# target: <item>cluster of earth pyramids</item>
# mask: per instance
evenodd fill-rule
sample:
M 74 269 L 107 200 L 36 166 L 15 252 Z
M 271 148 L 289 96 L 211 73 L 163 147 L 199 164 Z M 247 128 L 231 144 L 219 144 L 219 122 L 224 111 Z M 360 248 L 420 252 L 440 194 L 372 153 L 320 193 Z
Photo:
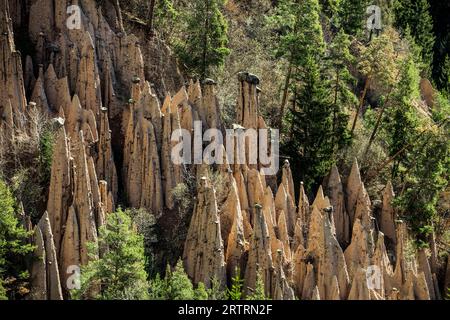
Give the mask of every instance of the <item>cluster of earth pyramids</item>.
M 288 161 L 282 164 L 281 184 L 277 185 L 277 177 L 260 175 L 261 165 L 229 164 L 226 159 L 212 170 L 205 165 L 177 166 L 171 160 L 172 134 L 177 128 L 193 131 L 194 121 L 201 121 L 204 129 L 223 128 L 213 80 L 184 84 L 169 50 L 162 43 L 151 51 L 141 47 L 139 38 L 124 31 L 120 10 L 107 0 L 101 8 L 92 0 L 67 1 L 35 0 L 26 8 L 17 1 L 0 0 L 0 137 L 5 150 L 16 147 L 18 135 L 36 133 L 37 115 L 51 119 L 56 135 L 52 164 L 47 209 L 36 226 L 25 218 L 27 228 L 34 231 L 35 254 L 43 259 L 36 259 L 31 267 L 31 299 L 58 299 L 71 298 L 67 285 L 70 267 L 84 265 L 93 257 L 88 255 L 87 243 L 97 241 L 99 227 L 105 223 L 105 217 L 115 209 L 118 198 L 120 176 L 128 206 L 147 209 L 158 218 L 176 206 L 172 190 L 186 179 L 186 171 L 197 180 L 195 205 L 182 256 L 186 271 L 195 284 L 202 282 L 209 288 L 213 277 L 224 285 L 239 269 L 244 279 L 244 294 L 252 293 L 259 276 L 264 281 L 266 294 L 275 299 L 439 299 L 436 248 L 432 245 L 430 259 L 424 249 L 411 255 L 405 252 L 407 233 L 405 224 L 394 217 L 392 184 L 387 183 L 379 207 L 372 205 L 361 178 L 356 160 L 344 184 L 336 166 L 332 170 L 311 204 L 301 183 L 298 200 L 294 195 L 294 183 Z M 238 77 L 238 93 L 236 127 L 266 129 L 266 124 L 258 114 L 260 92 L 258 77 L 241 72 Z M 29 39 L 34 51 L 33 56 L 22 57 L 15 47 L 13 29 L 23 23 L 23 10 L 28 10 Z M 81 29 L 68 29 L 66 8 L 74 3 L 82 8 Z M 220 193 L 216 191 L 212 175 L 222 181 Z M 167 56 L 161 66 L 155 61 L 154 56 Z M 156 79 L 152 71 L 158 70 L 157 86 L 146 79 Z M 121 153 L 120 167 L 113 157 Z M 370 278 L 370 272 L 375 272 L 376 279 Z

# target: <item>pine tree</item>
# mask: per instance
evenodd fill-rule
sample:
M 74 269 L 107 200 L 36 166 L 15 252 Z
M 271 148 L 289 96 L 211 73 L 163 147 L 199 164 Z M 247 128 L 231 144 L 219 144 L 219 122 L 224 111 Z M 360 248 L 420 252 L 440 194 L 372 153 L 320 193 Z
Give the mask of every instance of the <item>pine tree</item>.
M 432 129 L 417 137 L 415 142 L 411 151 L 411 156 L 412 160 L 407 170 L 402 188 L 402 192 L 398 195 L 395 201 L 399 215 L 408 221 L 413 233 L 416 238 L 416 242 L 420 245 L 428 244 L 430 234 L 437 219 L 437 204 L 440 195 L 448 185 L 450 173 L 450 127 L 448 121 L 444 120 L 440 125 L 434 125 Z
M 306 188 L 309 190 L 328 172 L 334 160 L 333 156 L 334 148 L 333 141 L 335 141 L 333 131 L 333 107 L 331 99 L 330 101 L 331 94 L 328 81 L 324 76 L 319 64 L 314 57 L 308 56 L 301 73 L 297 75 L 295 90 L 298 92 L 295 95 L 294 104 L 290 111 L 290 115 L 292 123 L 290 138 L 284 146 L 284 150 L 288 153 L 293 163 L 293 168 L 300 171 L 300 175 L 305 184 Z
M 236 267 L 235 274 L 232 278 L 231 286 L 232 287 L 227 290 L 229 300 L 241 300 L 242 296 L 243 282 L 245 281 L 241 278 L 240 274 L 240 270 Z
M 394 44 L 398 39 L 397 33 L 391 29 L 387 29 L 385 32 L 371 41 L 368 46 L 360 46 L 360 54 L 358 64 L 359 71 L 364 77 L 364 87 L 360 96 L 357 108 L 352 124 L 351 134 L 353 135 L 360 112 L 364 104 L 367 93 L 372 83 L 375 83 L 381 93 L 389 92 L 395 85 L 398 75 L 396 62 L 399 57 Z M 369 149 L 371 143 L 370 141 L 367 149 Z M 374 129 L 375 134 L 378 129 Z M 373 133 L 371 138 L 374 137 Z
M 334 17 L 332 16 L 338 12 L 338 10 L 339 0 L 319 0 L 319 3 L 321 7 L 321 12 L 325 13 L 329 18 Z
M 99 291 L 94 298 L 102 300 L 142 300 L 148 298 L 148 290 L 147 275 L 145 269 L 145 262 L 143 237 L 137 234 L 133 229 L 131 220 L 129 216 L 119 208 L 116 212 L 108 214 L 106 224 L 99 229 L 98 247 L 103 248 L 107 249 L 98 260 L 95 255 L 91 254 L 91 260 L 88 265 L 82 268 L 81 277 L 81 289 L 75 293 L 75 297 L 80 298 L 91 298 L 92 292 Z M 95 250 L 96 244 L 92 243 L 89 247 L 92 254 Z
M 27 244 L 27 240 L 30 235 L 20 224 L 15 213 L 15 201 L 9 189 L 4 182 L 0 179 L 0 290 L 0 296 L 6 296 L 7 290 L 9 297 L 13 298 L 27 291 L 24 286 L 28 274 L 25 270 L 24 257 L 33 251 L 33 246 Z M 8 284 L 2 283 L 4 278 L 8 278 Z
M 2 281 L 0 278 L 0 301 L 3 300 L 7 300 L 6 293 L 6 291 L 3 286 Z
M 257 277 L 256 284 L 255 288 L 251 294 L 246 297 L 246 300 L 268 300 L 268 299 L 265 294 L 265 287 L 261 272 L 258 272 Z
M 200 282 L 197 287 L 194 291 L 194 300 L 208 300 L 208 292 L 205 287 L 205 285 L 201 282 Z
M 412 104 L 413 99 L 418 97 L 419 73 L 412 58 L 411 57 L 402 63 L 401 76 L 393 95 L 392 105 L 388 110 L 385 121 L 387 135 L 389 138 L 389 152 L 390 156 L 394 156 L 403 148 L 413 142 L 416 137 L 418 123 L 415 108 Z M 396 178 L 399 173 L 400 165 L 407 167 L 410 159 L 408 153 L 404 152 L 394 160 L 392 171 L 392 179 Z
M 150 283 L 150 298 L 157 300 L 192 300 L 196 298 L 204 297 L 204 291 L 199 283 L 200 288 L 196 291 L 194 288 L 192 283 L 184 270 L 182 261 L 180 259 L 173 270 L 173 272 L 168 264 L 166 268 L 165 276 L 162 280 L 159 274 Z
M 192 5 L 193 7 L 187 9 L 187 15 L 186 36 L 175 44 L 175 49 L 179 57 L 191 75 L 197 76 L 204 79 L 212 74 L 212 68 L 222 66 L 225 58 L 230 52 L 227 46 L 228 42 L 227 33 L 227 23 L 221 12 L 223 5 L 223 0 L 195 0 Z
M 350 139 L 350 136 L 347 128 L 349 118 L 348 111 L 357 103 L 357 99 L 350 88 L 350 86 L 355 84 L 355 80 L 347 69 L 347 66 L 355 62 L 355 58 L 351 54 L 349 49 L 350 45 L 350 41 L 348 35 L 341 29 L 335 36 L 330 45 L 330 53 L 329 57 L 331 66 L 330 75 L 333 93 L 333 141 L 336 149 L 345 146 Z
M 443 94 L 449 98 L 450 98 L 450 56 L 446 55 L 444 60 L 440 69 L 441 72 L 438 83 L 439 87 L 443 93 Z
M 189 278 L 185 271 L 181 260 L 179 260 L 173 272 L 170 272 L 168 282 L 169 283 L 168 290 L 168 300 L 192 300 L 195 294 L 192 283 Z
M 283 131 L 283 118 L 285 114 L 285 108 L 288 102 L 289 92 L 292 96 L 291 84 L 295 78 L 295 74 L 301 72 L 301 68 L 305 63 L 305 57 L 315 55 L 319 60 L 325 53 L 325 43 L 323 39 L 323 33 L 319 18 L 320 7 L 317 0 L 307 0 L 299 2 L 294 0 L 281 0 L 275 10 L 275 12 L 270 18 L 270 22 L 280 35 L 277 43 L 276 54 L 277 58 L 285 58 L 288 62 L 288 67 L 286 73 L 286 78 L 283 91 L 278 122 L 278 128 Z
M 207 289 L 208 293 L 208 296 L 210 300 L 226 300 L 227 296 L 227 292 L 223 290 L 222 286 L 219 280 L 215 277 L 214 276 L 211 280 L 211 288 Z
M 395 25 L 405 31 L 408 27 L 416 42 L 422 49 L 422 59 L 425 64 L 427 73 L 429 74 L 433 59 L 433 49 L 435 38 L 433 31 L 433 23 L 430 11 L 430 6 L 428 0 L 397 0 L 394 5 L 395 19 Z
M 339 4 L 339 16 L 340 24 L 344 29 L 347 34 L 355 36 L 360 36 L 362 33 L 366 25 L 367 16 L 366 11 L 367 7 L 371 4 L 368 0 L 341 0 Z

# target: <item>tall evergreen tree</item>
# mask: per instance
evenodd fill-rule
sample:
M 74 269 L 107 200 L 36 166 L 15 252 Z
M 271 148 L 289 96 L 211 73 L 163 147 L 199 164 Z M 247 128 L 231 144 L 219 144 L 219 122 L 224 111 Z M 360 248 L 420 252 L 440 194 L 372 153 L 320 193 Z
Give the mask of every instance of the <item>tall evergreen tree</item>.
M 0 296 L 8 296 L 11 298 L 19 297 L 20 293 L 25 291 L 23 286 L 28 274 L 25 270 L 24 257 L 32 251 L 33 247 L 27 243 L 27 239 L 30 235 L 21 225 L 16 217 L 15 210 L 15 201 L 9 189 L 4 182 L 0 179 Z M 8 278 L 8 284 L 2 283 L 4 278 Z
M 323 75 L 324 73 L 319 66 L 319 62 L 314 57 L 308 56 L 301 73 L 296 75 L 296 84 L 294 89 L 296 93 L 290 113 L 292 124 L 290 138 L 285 144 L 284 149 L 289 155 L 294 164 L 294 168 L 305 183 L 306 188 L 309 190 L 328 172 L 333 162 L 334 145 L 333 122 L 333 107 L 331 99 L 331 94 L 328 81 Z
M 326 48 L 319 16 L 320 8 L 318 0 L 307 0 L 299 2 L 284 0 L 280 5 L 278 13 L 274 18 L 281 25 L 280 50 L 281 55 L 287 58 L 290 64 L 288 72 L 289 81 L 286 81 L 286 90 L 291 98 L 292 103 L 286 119 L 290 126 L 282 145 L 283 153 L 289 156 L 295 176 L 304 180 L 308 189 L 326 174 L 334 160 L 333 154 L 336 146 L 344 140 L 346 120 L 340 103 L 345 99 L 344 81 L 335 80 L 338 101 L 333 106 L 331 86 L 329 81 L 326 60 Z M 341 43 L 333 47 L 333 56 L 332 63 L 335 68 L 333 74 L 343 76 L 345 59 L 349 58 L 349 51 L 345 52 L 346 40 L 342 34 L 339 39 Z M 287 98 L 282 100 L 287 103 Z
M 448 185 L 450 172 L 450 138 L 449 134 L 450 130 L 449 122 L 445 120 L 439 126 L 434 125 L 432 130 L 429 130 L 419 138 L 417 137 L 416 142 L 413 146 L 411 158 L 413 159 L 407 170 L 402 190 L 395 200 L 398 210 L 400 216 L 407 220 L 416 238 L 416 242 L 420 245 L 426 245 L 429 241 L 429 236 L 437 219 L 437 205 L 440 195 Z
M 339 20 L 341 25 L 344 29 L 346 33 L 355 36 L 360 36 L 362 33 L 366 25 L 367 16 L 366 11 L 367 7 L 371 4 L 368 0 L 341 0 L 339 4 Z
M 446 55 L 441 67 L 440 68 L 440 74 L 438 83 L 440 88 L 444 94 L 445 95 L 449 98 L 450 98 L 450 56 Z
M 107 249 L 99 259 L 91 255 L 92 260 L 86 266 L 82 268 L 81 277 L 81 289 L 74 295 L 79 298 L 91 298 L 94 291 L 99 293 L 92 298 L 103 300 L 142 300 L 148 298 L 148 291 L 147 274 L 145 270 L 145 262 L 143 237 L 137 234 L 133 229 L 131 220 L 129 216 L 119 208 L 116 212 L 108 214 L 106 224 L 99 229 L 98 247 Z M 95 248 L 97 244 L 93 243 L 89 245 L 92 252 L 96 252 Z
M 394 156 L 406 146 L 412 143 L 416 139 L 418 122 L 415 108 L 412 103 L 413 99 L 418 96 L 419 78 L 419 74 L 412 57 L 403 62 L 401 70 L 401 76 L 394 93 L 391 106 L 386 113 L 386 118 L 384 122 L 386 125 L 386 131 L 389 143 L 389 152 L 390 156 Z M 397 157 L 393 163 L 392 172 L 392 179 L 396 179 L 402 166 L 407 168 L 411 160 L 408 152 L 404 152 Z
M 330 71 L 330 75 L 333 94 L 333 102 L 333 140 L 335 140 L 335 148 L 341 147 L 349 141 L 350 137 L 347 127 L 348 125 L 349 116 L 348 111 L 358 102 L 350 87 L 351 85 L 355 85 L 356 80 L 350 73 L 347 66 L 355 62 L 355 58 L 351 54 L 349 49 L 350 45 L 350 41 L 348 35 L 341 29 L 335 36 L 330 45 L 329 51 L 330 51 L 329 57 L 331 66 Z
M 158 274 L 155 279 L 151 280 L 150 287 L 150 298 L 157 300 L 205 300 L 209 298 L 209 293 L 206 289 L 203 283 L 199 283 L 197 289 L 195 289 L 184 269 L 182 261 L 180 259 L 173 270 L 167 265 L 164 279 Z
M 321 7 L 321 11 L 327 15 L 330 18 L 337 13 L 338 13 L 339 0 L 319 0 L 319 3 Z
M 295 74 L 301 72 L 302 67 L 305 63 L 305 57 L 310 56 L 316 56 L 316 59 L 321 59 L 325 53 L 325 43 L 323 39 L 323 32 L 319 20 L 320 7 L 317 0 L 306 0 L 299 3 L 295 0 L 281 0 L 278 5 L 273 16 L 271 18 L 271 22 L 280 35 L 276 52 L 278 58 L 283 57 L 288 61 L 288 68 L 286 72 L 286 78 L 283 91 L 278 124 L 279 129 L 282 130 L 283 126 L 282 120 L 285 113 L 285 108 L 288 102 L 289 92 L 292 87 L 291 83 L 295 80 Z
M 4 287 L 3 286 L 1 278 L 0 281 L 0 301 L 3 300 L 7 300 L 6 293 L 6 291 Z
M 185 38 L 179 40 L 175 45 L 175 49 L 180 59 L 187 68 L 188 73 L 199 77 L 203 79 L 211 75 L 212 68 L 222 66 L 225 58 L 230 52 L 227 46 L 228 42 L 227 31 L 227 23 L 221 12 L 223 5 L 223 0 L 195 0 L 192 4 L 192 8 L 187 9 L 186 18 L 187 22 L 186 27 L 186 34 Z
M 252 293 L 246 297 L 246 300 L 268 300 L 265 293 L 265 287 L 263 279 L 261 272 L 258 272 L 257 277 L 256 284 L 254 289 Z
M 435 38 L 433 31 L 433 21 L 430 12 L 430 6 L 428 0 L 397 0 L 394 5 L 395 21 L 396 26 L 404 30 L 409 29 L 415 41 L 422 49 L 422 59 L 426 66 L 426 72 L 429 73 L 433 59 L 433 49 Z

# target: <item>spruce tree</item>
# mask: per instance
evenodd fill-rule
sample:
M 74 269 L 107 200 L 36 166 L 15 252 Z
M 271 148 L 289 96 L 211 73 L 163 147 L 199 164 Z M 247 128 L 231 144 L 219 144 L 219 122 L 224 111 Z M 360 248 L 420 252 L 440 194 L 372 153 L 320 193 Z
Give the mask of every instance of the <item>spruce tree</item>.
M 322 12 L 327 16 L 330 18 L 332 18 L 334 14 L 336 14 L 338 11 L 339 0 L 319 0 L 319 3 L 321 7 L 321 12 Z
M 301 178 L 304 182 L 307 189 L 310 190 L 329 170 L 333 162 L 334 141 L 333 126 L 333 108 L 328 80 L 323 75 L 324 73 L 319 66 L 319 64 L 314 57 L 308 56 L 301 73 L 297 74 L 297 80 L 295 88 L 297 92 L 290 113 L 292 124 L 290 138 L 284 146 L 284 150 L 288 153 L 293 163 L 293 167 L 298 170 Z
M 388 110 L 384 122 L 386 125 L 386 131 L 389 143 L 389 152 L 390 156 L 394 156 L 406 146 L 412 143 L 416 138 L 417 133 L 418 121 L 415 108 L 412 103 L 414 98 L 418 98 L 419 75 L 418 71 L 412 58 L 408 58 L 403 63 L 401 70 L 401 76 L 393 95 L 392 104 Z M 411 160 L 408 152 L 404 152 L 394 160 L 392 171 L 392 178 L 395 179 L 398 175 L 402 165 L 406 169 L 409 165 Z
M 349 92 L 345 90 L 344 81 L 334 79 L 334 84 L 338 93 L 335 105 L 332 100 L 333 93 L 331 90 L 332 86 L 328 77 L 330 73 L 327 69 L 326 48 L 319 16 L 320 10 L 319 2 L 315 0 L 306 0 L 299 3 L 286 0 L 281 3 L 280 12 L 273 18 L 281 22 L 285 22 L 283 35 L 280 39 L 280 51 L 290 62 L 291 69 L 288 73 L 290 79 L 288 88 L 292 103 L 286 117 L 287 122 L 290 126 L 283 143 L 282 150 L 290 159 L 294 174 L 298 178 L 302 179 L 309 190 L 314 185 L 326 174 L 334 160 L 333 154 L 339 144 L 343 143 L 346 130 L 346 116 L 342 109 L 342 104 Z M 332 73 L 336 75 L 336 69 L 340 76 L 344 76 L 345 70 L 344 65 L 349 57 L 349 52 L 343 47 L 350 45 L 341 33 L 339 38 L 340 44 L 333 47 L 333 52 L 331 61 L 335 69 Z
M 341 29 L 335 36 L 330 45 L 329 51 L 330 67 L 330 75 L 333 94 L 333 140 L 335 149 L 342 147 L 351 139 L 347 128 L 348 126 L 349 115 L 348 111 L 358 102 L 350 87 L 355 84 L 356 80 L 350 73 L 347 66 L 355 62 L 355 58 L 351 54 L 349 49 L 350 45 L 350 41 L 348 35 Z
M 206 289 L 205 285 L 201 282 L 200 282 L 197 287 L 194 291 L 194 300 L 208 300 L 208 292 Z
M 243 284 L 244 280 L 241 278 L 240 274 L 240 270 L 236 267 L 235 274 L 231 280 L 231 286 L 232 287 L 228 288 L 227 293 L 229 300 L 241 300 L 242 296 Z
M 133 229 L 131 220 L 129 216 L 119 208 L 116 212 L 108 214 L 105 226 L 100 227 L 98 241 L 98 247 L 107 249 L 98 260 L 94 254 L 96 245 L 95 243 L 90 243 L 90 250 L 91 260 L 88 265 L 82 268 L 81 277 L 81 289 L 76 292 L 75 296 L 79 298 L 93 298 L 103 300 L 142 300 L 148 298 L 148 291 L 147 274 L 145 270 L 145 262 L 143 237 L 137 234 Z M 92 296 L 94 292 L 98 292 L 96 295 Z
M 0 179 L 0 296 L 7 296 L 11 298 L 19 297 L 20 294 L 27 291 L 24 286 L 28 276 L 25 268 L 24 257 L 33 251 L 33 246 L 27 244 L 27 240 L 30 235 L 22 226 L 19 222 L 16 216 L 15 201 L 11 192 L 4 182 Z M 8 284 L 2 283 L 5 278 L 8 278 Z
M 307 0 L 299 2 L 295 0 L 281 0 L 278 4 L 273 15 L 269 18 L 273 28 L 279 33 L 279 38 L 277 42 L 276 55 L 277 58 L 285 58 L 288 62 L 288 66 L 286 72 L 286 77 L 282 94 L 282 98 L 278 120 L 278 128 L 283 132 L 283 119 L 285 114 L 285 110 L 290 93 L 292 97 L 292 82 L 295 82 L 295 74 L 301 72 L 301 69 L 305 62 L 305 57 L 311 55 L 316 55 L 319 60 L 325 53 L 325 43 L 323 39 L 323 33 L 319 18 L 320 7 L 317 0 Z
M 360 36 L 366 26 L 367 16 L 366 11 L 367 7 L 371 4 L 368 0 L 341 0 L 339 4 L 339 19 L 341 27 L 343 27 L 345 32 L 350 35 L 355 36 Z
M 265 287 L 261 272 L 258 272 L 257 276 L 256 285 L 252 293 L 246 297 L 246 300 L 268 300 L 268 299 L 265 294 Z
M 228 42 L 227 31 L 227 23 L 221 12 L 223 5 L 223 0 L 194 0 L 191 7 L 186 12 L 186 35 L 176 43 L 175 49 L 179 57 L 191 75 L 204 79 L 212 74 L 212 68 L 222 66 L 226 57 L 230 52 L 227 46 Z
M 422 58 L 426 67 L 425 71 L 429 73 L 433 58 L 433 49 L 435 38 L 433 31 L 433 23 L 430 11 L 430 6 L 428 0 L 397 0 L 394 5 L 395 21 L 396 26 L 405 31 L 408 27 L 416 43 L 422 48 Z
M 415 142 L 411 151 L 411 156 L 412 160 L 407 170 L 402 187 L 402 191 L 395 200 L 399 216 L 408 221 L 418 245 L 422 246 L 429 244 L 429 237 L 437 220 L 437 205 L 440 195 L 448 185 L 449 181 L 450 167 L 450 129 L 449 122 L 444 120 L 440 125 L 433 125 L 432 129 L 417 137 Z
M 203 284 L 199 284 L 199 288 L 195 291 L 192 283 L 184 270 L 182 261 L 180 259 L 173 270 L 167 265 L 164 279 L 158 274 L 150 283 L 150 298 L 157 300 L 189 300 L 205 298 L 205 292 Z
M 444 95 L 448 98 L 450 98 L 450 56 L 446 55 L 441 67 L 440 68 L 440 74 L 438 84 Z
M 2 281 L 0 278 L 0 301 L 3 300 L 7 300 L 6 293 L 6 291 L 3 286 Z

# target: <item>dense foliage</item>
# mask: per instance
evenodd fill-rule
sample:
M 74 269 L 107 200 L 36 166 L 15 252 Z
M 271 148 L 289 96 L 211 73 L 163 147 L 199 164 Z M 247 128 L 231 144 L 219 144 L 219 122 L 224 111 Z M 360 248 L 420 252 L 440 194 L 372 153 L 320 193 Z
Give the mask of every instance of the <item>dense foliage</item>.
M 27 240 L 30 235 L 22 226 L 16 216 L 16 204 L 11 192 L 4 182 L 0 179 L 0 299 L 8 297 L 14 298 L 27 293 L 28 291 L 25 286 L 28 277 L 28 273 L 23 262 L 23 258 L 33 250 L 32 246 L 27 244 Z

